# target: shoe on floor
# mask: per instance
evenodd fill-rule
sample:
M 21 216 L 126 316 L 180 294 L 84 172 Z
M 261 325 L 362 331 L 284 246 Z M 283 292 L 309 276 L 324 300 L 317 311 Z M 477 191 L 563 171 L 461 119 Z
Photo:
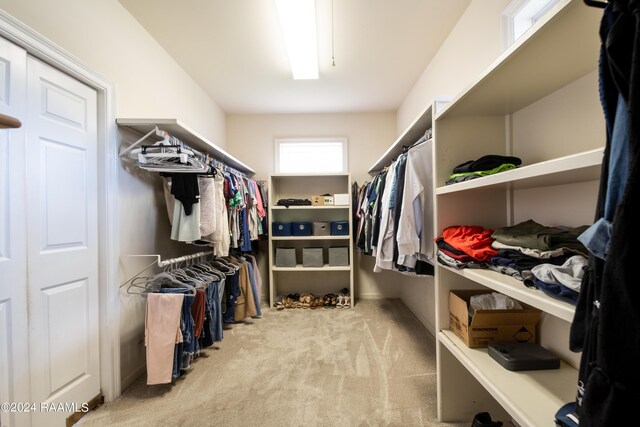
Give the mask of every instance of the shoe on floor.
M 500 427 L 504 424 L 499 421 L 492 421 L 490 414 L 487 412 L 483 412 L 475 415 L 471 427 Z

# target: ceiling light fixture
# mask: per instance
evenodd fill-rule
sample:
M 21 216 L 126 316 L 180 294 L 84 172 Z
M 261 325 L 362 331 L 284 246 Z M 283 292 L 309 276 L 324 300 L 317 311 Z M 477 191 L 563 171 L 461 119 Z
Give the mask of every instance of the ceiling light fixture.
M 316 25 L 315 0 L 275 0 L 282 30 L 287 50 L 292 73 L 294 79 L 317 79 L 319 75 L 318 72 L 318 58 Z

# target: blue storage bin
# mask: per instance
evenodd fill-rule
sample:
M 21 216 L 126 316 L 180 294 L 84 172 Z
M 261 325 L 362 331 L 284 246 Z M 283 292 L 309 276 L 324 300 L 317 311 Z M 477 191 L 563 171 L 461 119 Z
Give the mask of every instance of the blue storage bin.
M 332 221 L 331 224 L 331 235 L 348 235 L 349 233 L 349 225 L 348 221 Z
M 272 235 L 275 236 L 291 236 L 292 231 L 291 230 L 291 223 L 287 222 L 272 222 Z
M 292 235 L 295 236 L 311 236 L 312 234 L 312 223 L 310 222 L 293 222 L 291 223 Z

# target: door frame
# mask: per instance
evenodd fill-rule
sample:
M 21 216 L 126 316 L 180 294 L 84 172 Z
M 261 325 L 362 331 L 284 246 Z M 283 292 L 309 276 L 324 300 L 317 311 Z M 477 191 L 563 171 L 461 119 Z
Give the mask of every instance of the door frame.
M 0 35 L 20 47 L 26 50 L 28 54 L 69 75 L 97 91 L 98 161 L 98 217 L 99 285 L 100 377 L 101 391 L 106 401 L 112 401 L 121 394 L 120 362 L 120 313 L 118 275 L 119 241 L 118 229 L 119 221 L 118 192 L 118 137 L 116 121 L 116 96 L 114 83 L 97 74 L 76 58 L 54 43 L 5 12 L 0 9 Z

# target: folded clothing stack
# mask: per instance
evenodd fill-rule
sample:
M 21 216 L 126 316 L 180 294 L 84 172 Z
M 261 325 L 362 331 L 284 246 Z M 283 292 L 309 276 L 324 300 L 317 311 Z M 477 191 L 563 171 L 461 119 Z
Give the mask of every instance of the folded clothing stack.
M 455 167 L 446 183 L 447 185 L 466 181 L 514 169 L 518 166 L 522 164 L 522 160 L 518 157 L 497 155 L 486 155 L 476 160 L 471 160 L 463 163 Z
M 466 268 L 487 268 L 510 276 L 523 282 L 526 286 L 539 289 L 554 298 L 576 304 L 580 290 L 580 286 L 587 262 L 586 248 L 576 239 L 588 226 L 572 228 L 550 227 L 541 225 L 532 220 L 528 220 L 515 225 L 498 229 L 494 231 L 485 229 L 479 226 L 448 226 L 436 240 L 438 263 L 457 269 Z

